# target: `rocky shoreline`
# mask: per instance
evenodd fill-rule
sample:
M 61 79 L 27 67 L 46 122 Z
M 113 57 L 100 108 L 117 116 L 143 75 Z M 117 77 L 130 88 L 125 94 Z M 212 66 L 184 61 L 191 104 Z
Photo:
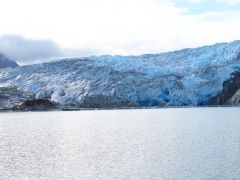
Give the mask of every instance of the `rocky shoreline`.
M 209 99 L 209 101 L 208 105 L 227 105 L 236 106 L 240 106 L 240 73 L 234 73 L 230 76 L 232 77 L 228 80 L 224 81 L 223 86 L 223 90 L 217 95 Z

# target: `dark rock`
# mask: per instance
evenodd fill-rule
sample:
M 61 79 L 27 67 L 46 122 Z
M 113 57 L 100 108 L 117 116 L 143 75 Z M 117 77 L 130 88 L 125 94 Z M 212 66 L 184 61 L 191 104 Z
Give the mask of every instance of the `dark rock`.
M 240 73 L 236 73 L 232 74 L 232 76 L 233 77 L 223 83 L 223 90 L 217 95 L 216 96 L 209 99 L 209 105 L 235 105 L 230 103 L 232 102 L 230 100 L 236 93 L 240 88 Z
M 50 110 L 55 109 L 57 108 L 57 104 L 56 103 L 51 101 L 47 99 L 29 99 L 27 100 L 23 103 L 20 105 L 16 105 L 11 109 L 16 110 L 34 110 L 32 111 L 37 110 Z
M 240 106 L 240 89 L 239 89 L 228 102 L 228 104 L 230 104 L 234 106 Z
M 84 98 L 81 104 L 80 103 L 80 108 L 109 108 L 132 107 L 136 107 L 137 105 L 137 103 L 131 100 L 127 99 L 122 99 L 114 97 L 111 97 L 103 95 L 96 95 L 92 96 L 88 96 L 84 97 Z

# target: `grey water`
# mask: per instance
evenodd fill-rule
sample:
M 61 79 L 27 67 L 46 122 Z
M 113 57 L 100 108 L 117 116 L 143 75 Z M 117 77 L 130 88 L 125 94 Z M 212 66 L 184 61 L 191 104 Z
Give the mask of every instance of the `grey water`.
M 240 108 L 178 108 L 174 109 L 109 110 L 89 111 L 51 112 L 0 113 L 0 180 L 49 180 L 73 180 L 92 179 L 103 180 L 115 180 L 130 179 L 134 180 L 189 179 L 236 179 L 240 179 Z

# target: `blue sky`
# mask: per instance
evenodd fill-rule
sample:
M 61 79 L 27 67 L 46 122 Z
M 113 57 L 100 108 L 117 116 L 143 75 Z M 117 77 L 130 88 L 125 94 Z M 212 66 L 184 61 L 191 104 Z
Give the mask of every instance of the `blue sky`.
M 134 55 L 165 52 L 185 48 L 190 48 L 222 42 L 228 42 L 240 39 L 240 0 L 43 0 L 39 1 L 27 0 L 8 0 L 0 2 L 0 52 L 6 54 L 11 58 L 15 59 L 21 64 L 26 64 L 46 61 L 57 58 L 64 57 L 77 57 L 106 54 Z
M 173 0 L 173 1 L 177 7 L 182 8 L 186 8 L 187 10 L 186 14 L 198 14 L 212 12 L 218 12 L 235 11 L 239 11 L 240 9 L 240 1 L 225 1 L 207 0 L 185 0 Z

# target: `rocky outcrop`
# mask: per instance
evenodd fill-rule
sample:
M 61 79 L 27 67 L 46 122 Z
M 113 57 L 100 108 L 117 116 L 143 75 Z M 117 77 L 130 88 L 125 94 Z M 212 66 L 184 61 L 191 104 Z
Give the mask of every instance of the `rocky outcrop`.
M 231 78 L 223 83 L 223 90 L 217 95 L 216 96 L 209 99 L 209 105 L 230 105 L 239 106 L 240 104 L 240 100 L 239 96 L 240 92 L 240 73 L 234 73 Z
M 38 110 L 40 111 L 45 110 L 43 111 L 48 110 L 57 109 L 57 104 L 47 99 L 29 99 L 27 100 L 23 103 L 20 105 L 16 105 L 11 109 L 16 110 L 29 110 L 33 111 Z
M 9 59 L 7 57 L 0 53 L 0 69 L 11 67 L 15 67 L 19 65 L 16 63 L 16 62 Z
M 228 104 L 230 104 L 234 106 L 240 106 L 240 88 L 232 97 L 232 98 L 228 100 Z

